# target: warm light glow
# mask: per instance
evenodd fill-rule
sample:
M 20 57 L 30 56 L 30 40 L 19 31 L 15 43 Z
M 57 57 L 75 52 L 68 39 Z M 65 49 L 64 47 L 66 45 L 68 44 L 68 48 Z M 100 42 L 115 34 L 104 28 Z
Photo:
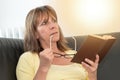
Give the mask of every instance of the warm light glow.
M 56 1 L 57 4 L 55 5 L 57 13 L 58 13 L 59 24 L 62 26 L 62 31 L 63 29 L 64 34 L 67 34 L 67 36 L 75 35 L 88 34 L 93 34 L 104 33 L 111 32 L 120 31 L 120 0 L 53 0 L 51 1 Z M 50 2 L 53 3 L 55 2 Z
M 80 8 L 83 8 L 81 12 L 82 12 L 82 15 L 85 16 L 83 17 L 87 19 L 85 20 L 90 20 L 103 19 L 107 17 L 109 12 L 108 9 L 109 11 L 109 7 L 106 5 L 105 5 L 99 1 L 100 2 L 93 0 L 88 0 L 90 1 L 86 2 L 87 3 Z
M 88 27 L 92 28 L 96 29 L 94 28 L 100 29 L 97 27 L 105 27 L 102 25 L 104 25 L 109 22 L 109 20 L 113 17 L 112 14 L 113 16 L 113 11 L 111 10 L 113 10 L 111 6 L 111 2 L 108 0 L 109 1 L 105 0 L 83 0 L 81 1 L 76 3 L 75 5 L 76 5 L 75 7 L 76 11 L 75 9 L 76 17 L 78 20 L 78 21 L 82 19 L 82 20 L 84 27 L 85 27 L 89 28 Z

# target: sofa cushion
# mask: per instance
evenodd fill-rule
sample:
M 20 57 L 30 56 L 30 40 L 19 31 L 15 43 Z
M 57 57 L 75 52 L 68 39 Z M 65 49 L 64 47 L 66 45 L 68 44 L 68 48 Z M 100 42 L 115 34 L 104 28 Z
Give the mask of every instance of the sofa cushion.
M 0 38 L 0 80 L 16 80 L 16 75 L 15 74 L 16 70 L 16 66 L 20 55 L 21 55 L 22 52 L 23 54 L 23 44 L 22 40 L 18 39 L 14 39 L 4 38 Z
M 24 52 L 23 47 L 23 40 L 19 39 L 2 38 L 0 38 L 0 80 L 16 80 L 16 76 L 15 71 L 16 73 L 16 66 L 19 58 L 22 53 Z M 119 67 L 120 69 L 120 62 L 119 64 L 120 58 L 120 32 L 116 32 L 112 33 L 107 33 L 105 34 L 109 34 L 117 38 L 116 42 L 114 44 L 108 53 L 100 64 L 98 70 L 98 80 L 120 80 L 119 74 L 120 70 Z M 76 41 L 77 43 L 76 48 L 77 50 L 81 47 L 80 46 L 84 40 L 87 36 L 85 35 L 81 35 L 83 36 L 75 36 Z M 75 42 L 73 38 L 71 37 L 66 37 L 67 41 L 68 41 L 68 45 L 73 49 L 75 48 Z M 102 35 L 104 34 L 100 34 L 98 35 Z

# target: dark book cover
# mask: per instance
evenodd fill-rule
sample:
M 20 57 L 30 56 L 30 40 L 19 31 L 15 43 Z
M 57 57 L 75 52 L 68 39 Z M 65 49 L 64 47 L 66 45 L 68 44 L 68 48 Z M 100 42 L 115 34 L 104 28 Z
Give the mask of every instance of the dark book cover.
M 83 43 L 78 51 L 71 61 L 71 62 L 82 63 L 80 62 L 84 61 L 85 58 L 87 58 L 93 61 L 95 61 L 96 56 L 95 58 L 96 54 L 98 54 L 100 58 L 99 62 L 101 62 L 101 61 L 107 53 L 111 47 L 113 43 L 114 43 L 116 39 L 114 37 L 110 37 L 106 39 L 106 38 L 100 36 L 94 35 L 88 35 L 86 39 Z

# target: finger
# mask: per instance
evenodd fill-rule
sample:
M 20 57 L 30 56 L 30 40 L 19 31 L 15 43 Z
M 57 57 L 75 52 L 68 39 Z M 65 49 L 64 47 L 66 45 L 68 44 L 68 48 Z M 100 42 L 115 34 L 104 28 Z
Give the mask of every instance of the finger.
M 45 51 L 44 57 L 45 55 L 47 59 L 51 61 L 54 57 L 52 50 L 48 49 Z
M 81 61 L 82 66 L 89 72 L 91 69 L 90 65 L 86 64 L 88 63 L 82 62 Z
M 46 48 L 48 49 L 45 49 L 45 53 L 47 54 L 51 54 L 52 50 L 50 48 Z
M 85 58 L 85 61 L 92 66 L 94 66 L 94 62 L 87 58 Z
M 82 65 L 86 67 L 90 67 L 87 63 L 83 62 L 81 62 Z
M 99 63 L 99 55 L 97 53 L 95 63 Z
M 48 47 L 46 55 L 51 57 L 55 56 L 53 54 L 53 51 L 49 48 Z
M 52 49 L 51 51 L 48 47 L 48 49 L 44 49 L 44 50 L 40 52 L 40 56 L 41 55 L 47 56 L 52 54 Z
M 54 56 L 52 51 L 49 51 L 46 55 L 46 56 L 53 57 Z

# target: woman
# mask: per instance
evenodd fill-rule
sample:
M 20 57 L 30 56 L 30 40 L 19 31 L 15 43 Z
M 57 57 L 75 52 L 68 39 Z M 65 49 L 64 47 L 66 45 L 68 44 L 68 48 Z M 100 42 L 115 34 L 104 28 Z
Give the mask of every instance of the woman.
M 97 54 L 95 62 L 92 61 L 88 59 L 85 59 L 85 62 L 82 62 L 82 64 L 72 63 L 71 60 L 72 59 L 71 55 L 73 55 L 77 52 L 72 50 L 64 43 L 66 43 L 65 39 L 57 22 L 57 17 L 56 13 L 53 8 L 47 5 L 44 6 L 38 7 L 34 9 L 31 10 L 28 14 L 26 18 L 26 32 L 24 40 L 24 47 L 26 52 L 23 54 L 21 56 L 18 62 L 18 64 L 16 70 L 17 79 L 20 80 L 97 80 L 97 69 L 98 65 L 99 57 Z M 89 63 L 90 65 L 86 64 Z

